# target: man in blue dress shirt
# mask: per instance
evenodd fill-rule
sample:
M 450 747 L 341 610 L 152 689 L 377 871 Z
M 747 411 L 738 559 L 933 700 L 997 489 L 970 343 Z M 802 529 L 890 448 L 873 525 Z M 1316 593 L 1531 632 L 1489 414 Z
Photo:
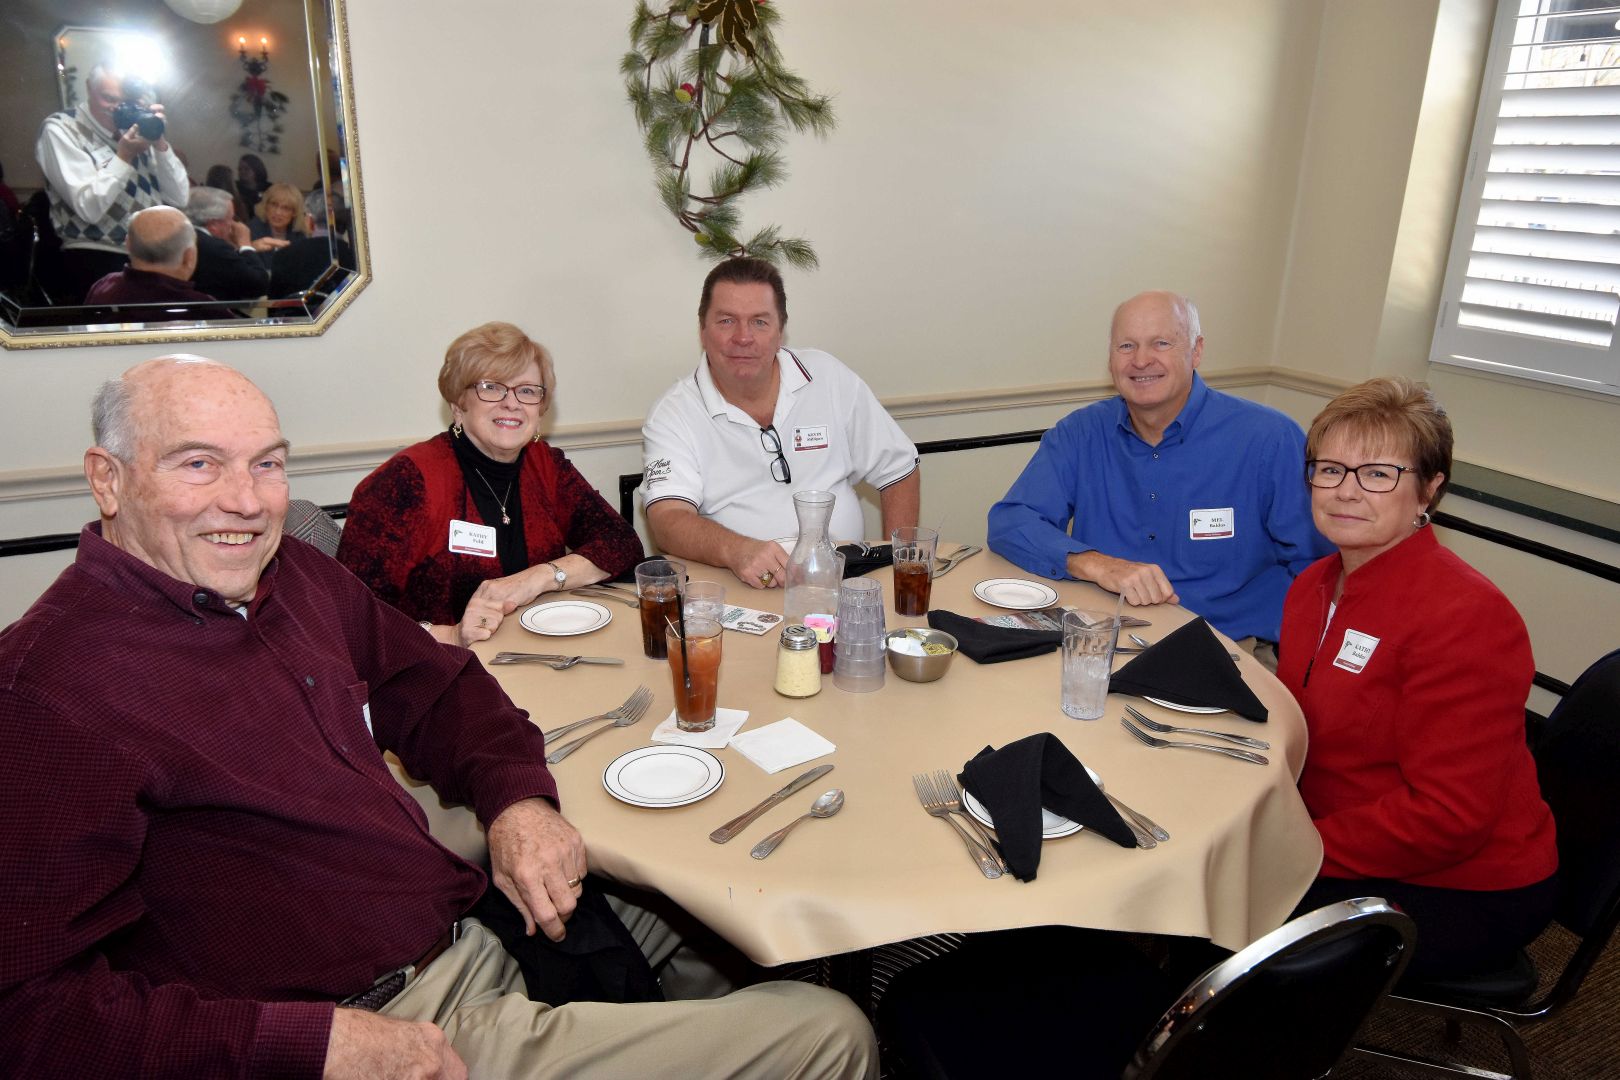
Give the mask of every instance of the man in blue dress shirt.
M 1113 315 L 1108 368 L 1120 396 L 1072 412 L 1049 431 L 1011 490 L 989 511 L 990 548 L 1027 570 L 1051 578 L 1088 579 L 1140 606 L 1174 601 L 1197 613 L 1232 639 L 1277 640 L 1284 596 L 1295 574 L 1332 548 L 1313 526 L 1303 473 L 1304 439 L 1298 424 L 1276 410 L 1210 389 L 1196 374 L 1204 346 L 1196 310 L 1187 298 L 1168 292 L 1146 292 L 1123 303 Z

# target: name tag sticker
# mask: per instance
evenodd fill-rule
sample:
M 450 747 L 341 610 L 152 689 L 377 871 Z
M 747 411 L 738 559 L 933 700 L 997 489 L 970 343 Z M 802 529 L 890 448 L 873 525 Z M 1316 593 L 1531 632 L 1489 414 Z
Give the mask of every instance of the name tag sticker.
M 1333 662 L 1333 666 L 1355 673 L 1360 673 L 1370 661 L 1380 639 L 1371 636 L 1355 630 L 1347 629 L 1339 653 Z
M 453 553 L 492 558 L 496 556 L 496 531 L 493 526 L 481 525 L 452 518 L 449 527 L 448 550 Z
M 362 706 L 362 717 L 368 732 L 374 735 L 369 707 L 369 701 Z
M 1192 540 L 1206 540 L 1229 539 L 1235 537 L 1235 508 L 1213 508 L 1211 509 L 1194 509 L 1189 512 L 1189 535 Z
M 795 427 L 793 438 L 793 450 L 798 451 L 825 450 L 829 444 L 829 425 L 813 425 L 807 426 Z

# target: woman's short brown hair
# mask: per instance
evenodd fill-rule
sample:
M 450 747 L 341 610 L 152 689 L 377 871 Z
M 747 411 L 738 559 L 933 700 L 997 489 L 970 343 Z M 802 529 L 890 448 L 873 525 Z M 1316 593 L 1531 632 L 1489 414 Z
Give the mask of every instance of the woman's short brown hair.
M 541 411 L 548 407 L 555 382 L 552 356 L 545 347 L 527 336 L 520 328 L 507 322 L 491 321 L 474 328 L 458 336 L 448 347 L 438 378 L 438 388 L 442 398 L 451 405 L 457 405 L 464 390 L 484 378 L 509 383 L 533 363 L 538 365 L 541 383 L 548 391 Z
M 1429 503 L 1430 511 L 1438 504 L 1449 483 L 1452 469 L 1453 431 L 1446 412 L 1426 386 L 1410 377 L 1379 377 L 1357 385 L 1335 397 L 1313 421 L 1307 434 L 1306 459 L 1316 459 L 1319 447 L 1331 431 L 1340 430 L 1372 447 L 1386 447 L 1392 452 L 1406 454 L 1413 460 L 1419 483 L 1426 488 L 1438 475 L 1446 478 Z M 1352 466 L 1365 463 L 1349 462 Z

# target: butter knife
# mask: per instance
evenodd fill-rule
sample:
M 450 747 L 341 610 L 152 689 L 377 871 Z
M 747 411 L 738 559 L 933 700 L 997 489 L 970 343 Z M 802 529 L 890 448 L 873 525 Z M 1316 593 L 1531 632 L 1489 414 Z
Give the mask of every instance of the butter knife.
M 830 772 L 835 767 L 831 764 L 824 764 L 808 770 L 752 808 L 713 831 L 708 837 L 717 844 L 726 843 L 760 816 L 786 798 Z

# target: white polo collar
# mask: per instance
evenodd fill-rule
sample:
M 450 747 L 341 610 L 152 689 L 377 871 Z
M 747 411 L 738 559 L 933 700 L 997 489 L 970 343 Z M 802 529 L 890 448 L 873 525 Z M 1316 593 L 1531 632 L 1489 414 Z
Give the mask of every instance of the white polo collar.
M 707 356 L 704 355 L 694 374 L 695 382 L 707 413 L 714 418 L 725 417 L 739 423 L 757 426 L 748 414 L 728 401 L 714 383 Z M 779 372 L 779 391 L 775 415 L 781 415 L 789 396 L 797 393 L 814 381 L 809 371 L 792 351 L 784 347 L 779 349 L 776 355 Z

